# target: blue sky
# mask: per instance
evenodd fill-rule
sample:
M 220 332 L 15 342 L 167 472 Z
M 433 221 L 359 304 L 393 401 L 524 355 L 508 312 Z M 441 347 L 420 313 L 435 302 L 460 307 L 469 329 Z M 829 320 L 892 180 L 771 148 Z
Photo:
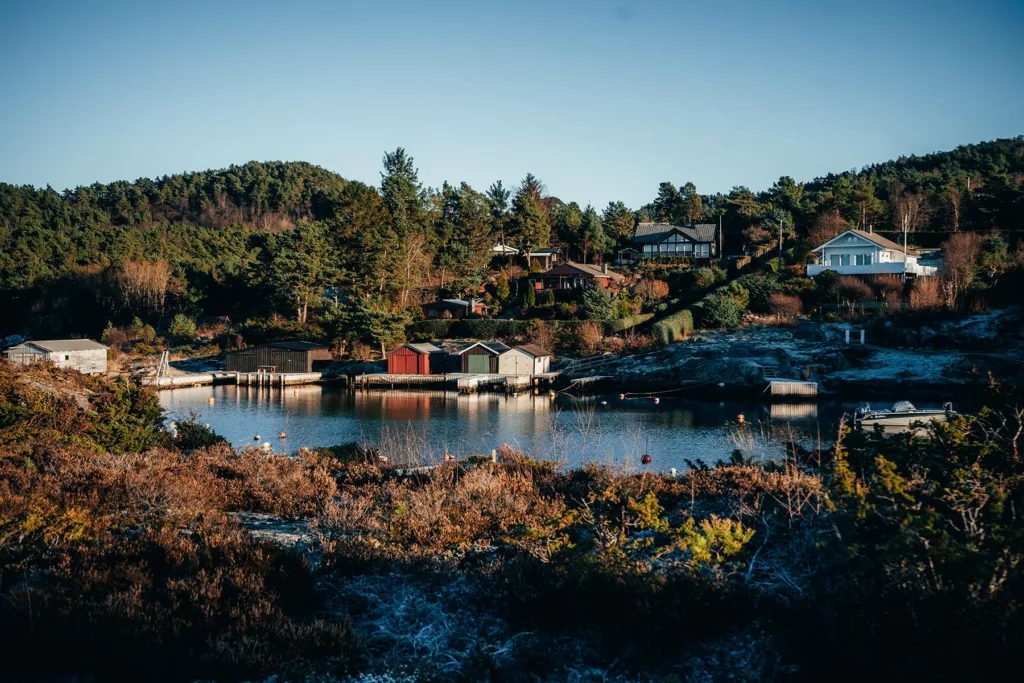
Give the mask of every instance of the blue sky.
M 529 171 L 540 177 L 554 196 L 600 206 L 620 199 L 635 208 L 653 198 L 659 181 L 694 182 L 701 192 L 727 191 L 736 184 L 762 190 L 783 174 L 802 180 L 908 154 L 945 150 L 960 144 L 1024 134 L 1024 3 L 1004 1 L 861 2 L 648 0 L 417 2 L 66 2 L 0 0 L 0 182 L 64 187 L 225 166 L 250 160 L 306 160 L 363 182 L 378 184 L 382 153 L 403 145 L 415 158 L 424 184 L 466 181 L 481 190 L 498 178 L 513 186 Z

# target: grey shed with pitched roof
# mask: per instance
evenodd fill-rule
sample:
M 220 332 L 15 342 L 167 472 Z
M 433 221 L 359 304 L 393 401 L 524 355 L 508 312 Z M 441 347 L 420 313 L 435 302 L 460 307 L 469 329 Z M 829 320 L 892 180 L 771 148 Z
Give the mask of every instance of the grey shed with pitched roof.
M 5 350 L 3 355 L 11 362 L 24 367 L 41 362 L 52 362 L 56 367 L 76 370 L 84 374 L 94 374 L 107 372 L 107 347 L 97 342 L 86 339 L 71 339 L 69 340 L 54 340 L 28 341 Z

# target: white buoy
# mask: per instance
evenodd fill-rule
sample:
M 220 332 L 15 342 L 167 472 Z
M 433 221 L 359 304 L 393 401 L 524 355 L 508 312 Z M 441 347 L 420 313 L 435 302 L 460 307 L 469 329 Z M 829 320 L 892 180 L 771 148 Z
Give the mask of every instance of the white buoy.
M 599 403 L 602 405 L 607 405 L 607 401 L 605 400 L 603 400 Z
M 669 472 L 670 476 L 675 477 L 677 476 L 677 472 L 676 468 L 670 468 Z
M 658 404 L 660 403 L 660 399 L 656 397 L 656 398 L 653 399 L 654 404 Z
M 620 393 L 619 395 L 619 399 L 622 400 L 626 399 L 625 398 L 625 394 L 624 393 Z
M 214 404 L 215 402 L 215 397 L 211 396 L 208 399 L 208 403 L 210 404 Z
M 260 441 L 261 439 L 260 435 L 258 434 L 257 434 L 253 437 L 255 441 Z

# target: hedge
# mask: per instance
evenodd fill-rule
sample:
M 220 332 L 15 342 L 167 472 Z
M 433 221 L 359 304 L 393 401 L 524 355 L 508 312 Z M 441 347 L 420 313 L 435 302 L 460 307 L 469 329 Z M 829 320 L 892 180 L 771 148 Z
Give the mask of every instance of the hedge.
M 625 331 L 646 322 L 654 317 L 654 313 L 647 313 L 645 314 L 639 314 L 611 321 L 607 324 L 607 328 L 610 333 L 617 333 Z
M 409 326 L 407 333 L 408 338 L 418 341 L 424 341 L 434 339 L 456 338 L 479 339 L 494 339 L 522 335 L 527 331 L 528 321 L 497 319 L 438 319 L 416 322 Z
M 654 323 L 653 329 L 663 343 L 669 343 L 683 339 L 693 330 L 694 326 L 692 313 L 689 309 L 685 309 L 674 314 L 668 316 Z

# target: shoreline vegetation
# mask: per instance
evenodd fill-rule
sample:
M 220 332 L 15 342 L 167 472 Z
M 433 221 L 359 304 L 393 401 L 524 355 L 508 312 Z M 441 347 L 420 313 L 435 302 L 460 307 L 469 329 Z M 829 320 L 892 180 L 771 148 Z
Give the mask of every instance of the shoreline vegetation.
M 575 469 L 533 460 L 505 447 L 497 464 L 482 456 L 416 471 L 354 445 L 272 457 L 253 448 L 233 449 L 193 420 L 180 423 L 178 439 L 168 436 L 155 394 L 132 383 L 40 367 L 19 371 L 0 361 L 0 639 L 20 657 L 4 661 L 7 680 L 107 680 L 468 681 L 954 680 L 994 678 L 1013 666 L 1023 640 L 1024 526 L 1017 511 L 1024 508 L 1024 398 L 1019 387 L 976 376 L 965 388 L 984 409 L 929 426 L 925 435 L 882 435 L 845 428 L 810 451 L 794 445 L 775 461 L 750 457 L 761 434 L 754 425 L 736 425 L 737 451 L 730 461 L 708 467 L 695 452 L 690 468 L 676 476 L 620 471 L 596 465 Z

